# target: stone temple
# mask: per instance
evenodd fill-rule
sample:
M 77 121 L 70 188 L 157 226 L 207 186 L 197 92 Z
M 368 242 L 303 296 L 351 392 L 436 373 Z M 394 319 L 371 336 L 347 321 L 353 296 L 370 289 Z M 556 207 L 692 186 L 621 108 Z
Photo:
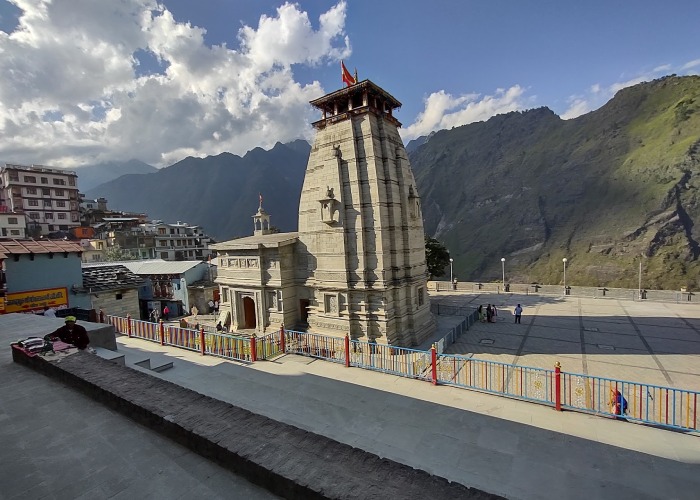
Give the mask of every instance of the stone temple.
M 310 102 L 322 112 L 322 119 L 313 123 L 316 135 L 306 170 L 299 206 L 298 233 L 272 233 L 270 219 L 261 204 L 253 217 L 254 235 L 212 245 L 219 255 L 218 283 L 221 290 L 221 319 L 235 330 L 253 330 L 260 333 L 285 327 L 338 336 L 348 334 L 353 338 L 405 346 L 420 344 L 434 332 L 435 326 L 427 294 L 427 275 L 421 205 L 412 171 L 398 129 L 401 125 L 392 112 L 402 104 L 387 92 L 367 79 Z

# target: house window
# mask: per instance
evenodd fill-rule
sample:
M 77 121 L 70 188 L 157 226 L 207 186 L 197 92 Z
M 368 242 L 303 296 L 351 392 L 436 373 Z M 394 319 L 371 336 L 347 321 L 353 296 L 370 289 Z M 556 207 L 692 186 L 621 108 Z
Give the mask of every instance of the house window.
M 30 219 L 36 220 L 40 219 L 40 214 L 35 212 L 31 212 L 29 215 Z
M 161 258 L 164 259 L 168 259 L 168 252 L 161 252 Z
M 24 182 L 31 183 L 36 183 L 36 177 L 32 176 L 24 176 Z
M 37 206 L 39 205 L 38 200 L 28 200 L 28 205 L 31 206 Z
M 52 205 L 51 200 L 43 200 L 43 203 L 44 207 L 51 207 Z
M 65 181 L 64 179 L 60 179 L 54 178 L 53 180 L 53 184 L 56 185 L 65 185 Z
M 159 228 L 158 230 L 158 234 L 163 235 L 167 234 L 166 233 L 166 229 L 164 228 Z
M 42 188 L 42 192 L 44 196 L 50 196 L 51 194 L 51 190 L 47 188 Z
M 98 250 L 102 250 L 104 249 L 104 245 L 103 242 L 98 242 L 97 244 L 97 248 Z
M 56 189 L 55 192 L 56 195 L 59 196 L 64 196 L 64 190 L 62 189 Z
M 59 213 L 58 215 L 58 219 L 66 219 L 66 214 L 64 213 Z
M 71 219 L 73 222 L 77 222 L 78 220 L 78 214 L 73 213 L 72 215 L 71 213 Z
M 70 186 L 74 186 L 76 185 L 75 182 L 75 178 L 70 178 L 68 183 Z
M 10 234 L 13 235 L 20 235 L 20 231 L 15 229 L 11 229 L 13 230 L 10 230 Z
M 46 177 L 41 177 L 41 183 L 44 184 L 48 184 L 48 178 Z
M 18 173 L 10 173 L 9 176 L 9 180 L 12 181 L 18 182 L 19 181 L 19 177 Z
M 45 215 L 45 219 L 53 219 L 53 214 L 51 213 L 46 213 Z
M 18 219 L 14 217 L 9 217 L 8 219 L 8 223 L 11 224 L 18 224 Z
M 56 202 L 56 206 L 59 207 L 65 207 L 66 205 L 65 201 L 59 200 L 57 201 Z
M 160 241 L 160 246 L 165 247 L 167 246 L 167 241 L 163 240 Z
M 118 293 L 115 295 L 115 299 L 118 300 L 122 300 L 123 296 L 122 293 Z
M 424 305 L 424 289 L 421 287 L 417 289 L 418 305 L 419 307 Z
M 223 288 L 221 289 L 222 295 L 222 303 L 223 301 L 225 303 L 229 301 L 229 289 L 227 288 Z
M 27 194 L 36 195 L 37 193 L 37 189 L 33 187 L 28 187 L 27 189 L 26 187 Z

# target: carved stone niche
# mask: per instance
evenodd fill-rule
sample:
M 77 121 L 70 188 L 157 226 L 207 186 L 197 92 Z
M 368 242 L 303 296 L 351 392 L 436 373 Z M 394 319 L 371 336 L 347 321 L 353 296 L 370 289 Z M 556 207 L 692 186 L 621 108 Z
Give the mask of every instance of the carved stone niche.
M 337 213 L 340 202 L 335 199 L 333 188 L 327 187 L 326 197 L 320 200 L 319 201 L 321 208 L 320 212 L 321 216 L 321 221 L 330 225 L 338 222 Z
M 418 217 L 420 212 L 420 200 L 416 193 L 415 193 L 414 189 L 412 185 L 409 186 L 408 201 L 408 208 L 410 217 L 414 219 Z

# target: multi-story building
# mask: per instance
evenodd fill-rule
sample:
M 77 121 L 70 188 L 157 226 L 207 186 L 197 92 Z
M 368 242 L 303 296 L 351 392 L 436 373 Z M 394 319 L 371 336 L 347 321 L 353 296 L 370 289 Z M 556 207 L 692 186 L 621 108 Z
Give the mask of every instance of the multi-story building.
M 26 237 L 26 219 L 23 213 L 4 212 L 0 211 L 0 237 L 7 238 L 22 239 Z
M 165 223 L 161 221 L 153 221 L 142 225 L 146 233 L 151 233 L 155 238 L 155 257 L 160 259 L 174 261 L 207 259 L 213 253 L 209 246 L 210 240 L 201 227 L 192 225 L 179 221 L 174 224 Z
M 76 172 L 35 165 L 29 166 L 6 164 L 0 170 L 0 211 L 20 213 L 25 214 L 27 221 L 27 227 L 32 236 L 59 231 L 68 231 L 73 228 L 80 225 L 79 200 Z

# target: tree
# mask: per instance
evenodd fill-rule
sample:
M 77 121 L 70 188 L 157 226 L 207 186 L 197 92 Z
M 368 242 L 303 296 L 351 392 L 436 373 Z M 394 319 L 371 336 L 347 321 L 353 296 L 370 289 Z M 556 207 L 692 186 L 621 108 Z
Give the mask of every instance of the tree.
M 449 252 L 443 244 L 436 239 L 426 235 L 425 238 L 426 263 L 428 271 L 431 277 L 439 277 L 444 275 L 446 266 L 448 266 L 450 262 L 450 256 Z
M 129 252 L 122 249 L 116 242 L 113 246 L 109 247 L 105 252 L 105 260 L 110 262 L 117 261 L 134 260 L 134 258 Z

